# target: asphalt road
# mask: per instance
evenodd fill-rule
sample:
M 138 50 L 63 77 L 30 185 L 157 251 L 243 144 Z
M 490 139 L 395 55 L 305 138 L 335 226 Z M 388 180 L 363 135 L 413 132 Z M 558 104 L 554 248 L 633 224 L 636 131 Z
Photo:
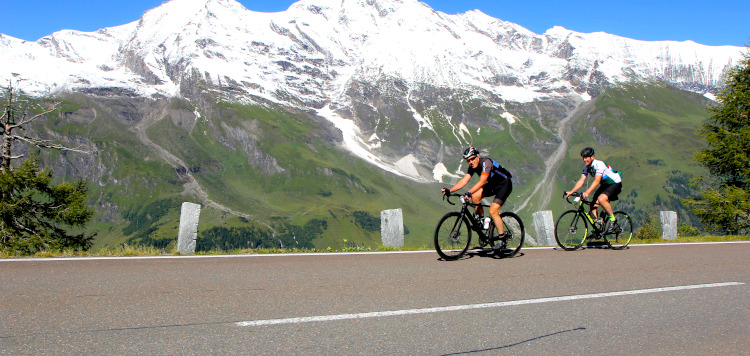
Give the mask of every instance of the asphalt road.
M 549 249 L 525 249 L 516 258 L 498 259 L 477 254 L 456 262 L 441 261 L 435 252 L 373 254 L 283 255 L 183 258 L 143 258 L 48 260 L 0 260 L 0 354 L 425 354 L 429 355 L 488 354 L 750 354 L 750 242 L 698 245 L 636 246 L 624 251 L 593 249 L 571 252 Z

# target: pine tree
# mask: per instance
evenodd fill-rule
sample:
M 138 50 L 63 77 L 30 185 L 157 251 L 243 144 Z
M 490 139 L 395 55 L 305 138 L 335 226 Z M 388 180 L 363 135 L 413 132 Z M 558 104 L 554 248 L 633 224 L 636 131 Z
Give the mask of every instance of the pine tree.
M 91 246 L 93 238 L 82 233 L 72 234 L 67 229 L 84 227 L 93 215 L 93 210 L 84 203 L 87 193 L 85 182 L 79 181 L 74 183 L 66 182 L 56 185 L 51 184 L 53 173 L 49 170 L 40 170 L 37 158 L 31 157 L 17 168 L 0 172 L 0 249 L 16 254 L 31 254 L 38 251 L 49 250 L 58 250 L 69 248 L 86 250 Z
M 93 215 L 93 210 L 85 204 L 87 189 L 84 181 L 80 180 L 74 183 L 66 182 L 56 185 L 52 185 L 52 170 L 41 170 L 38 160 L 32 156 L 15 168 L 12 162 L 23 157 L 12 152 L 14 142 L 19 141 L 45 148 L 79 151 L 33 137 L 17 134 L 24 131 L 23 127 L 53 111 L 55 106 L 29 118 L 23 110 L 19 110 L 19 103 L 11 86 L 4 93 L 7 99 L 5 109 L 0 117 L 0 197 L 0 249 L 14 254 L 31 254 L 41 250 L 78 249 L 89 249 L 94 236 L 87 236 L 83 233 L 72 233 L 68 230 L 84 228 Z M 24 112 L 19 118 L 15 113 L 19 111 Z
M 705 138 L 708 147 L 696 153 L 696 161 L 707 168 L 712 176 L 695 182 L 705 186 L 700 198 L 683 200 L 699 218 L 705 226 L 720 231 L 734 234 L 750 232 L 750 52 L 744 54 L 744 59 L 729 71 L 724 89 L 717 94 L 718 104 L 710 109 L 710 116 L 698 134 Z

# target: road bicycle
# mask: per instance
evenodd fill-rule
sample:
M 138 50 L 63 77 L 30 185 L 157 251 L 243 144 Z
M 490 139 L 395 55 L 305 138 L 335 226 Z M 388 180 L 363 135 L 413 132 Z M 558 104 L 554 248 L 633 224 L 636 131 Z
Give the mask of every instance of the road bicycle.
M 505 212 L 501 213 L 505 233 L 502 237 L 497 234 L 494 222 L 488 217 L 481 218 L 469 210 L 470 207 L 483 206 L 487 215 L 489 206 L 483 203 L 475 204 L 463 195 L 448 193 L 443 197 L 452 205 L 456 205 L 450 198 L 459 195 L 461 203 L 461 211 L 451 212 L 444 215 L 437 224 L 434 236 L 434 245 L 437 252 L 444 260 L 455 260 L 464 256 L 469 248 L 473 232 L 477 233 L 479 248 L 492 247 L 496 256 L 512 257 L 516 255 L 523 245 L 525 234 L 523 223 L 519 216 L 511 212 Z
M 632 222 L 628 214 L 622 211 L 613 212 L 616 220 L 611 228 L 602 219 L 606 214 L 603 209 L 597 212 L 599 219 L 595 219 L 591 214 L 587 208 L 592 203 L 584 198 L 581 193 L 574 193 L 565 198 L 570 204 L 577 205 L 577 209 L 572 209 L 564 212 L 558 219 L 555 225 L 555 237 L 559 246 L 565 250 L 570 251 L 579 249 L 587 239 L 594 240 L 603 240 L 611 249 L 618 250 L 626 248 L 630 241 L 633 235 Z M 570 197 L 574 197 L 574 201 L 570 202 Z

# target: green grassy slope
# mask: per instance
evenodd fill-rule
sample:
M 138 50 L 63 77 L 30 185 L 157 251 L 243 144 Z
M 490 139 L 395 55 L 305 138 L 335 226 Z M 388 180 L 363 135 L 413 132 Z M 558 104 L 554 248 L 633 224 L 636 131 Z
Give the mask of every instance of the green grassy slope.
M 617 206 L 631 213 L 639 223 L 648 215 L 658 214 L 658 210 L 677 210 L 680 216 L 680 223 L 689 224 L 693 218 L 678 200 L 687 197 L 691 190 L 688 184 L 690 178 L 706 174 L 705 170 L 694 163 L 694 152 L 704 147 L 704 140 L 696 134 L 708 115 L 706 108 L 709 100 L 699 95 L 678 90 L 662 84 L 648 85 L 627 85 L 608 91 L 596 99 L 595 108 L 578 114 L 582 117 L 576 122 L 564 164 L 558 175 L 559 192 L 570 189 L 579 177 L 583 165 L 578 152 L 585 146 L 595 147 L 596 157 L 623 173 L 624 187 Z M 553 205 L 555 212 L 566 208 L 561 199 Z
M 456 208 L 442 201 L 438 190 L 450 182 L 420 183 L 383 171 L 338 147 L 335 129 L 305 113 L 286 108 L 230 103 L 208 97 L 199 106 L 182 99 L 145 100 L 71 95 L 48 120 L 34 129 L 70 144 L 83 141 L 92 154 L 39 152 L 45 165 L 53 168 L 60 179 L 84 178 L 89 183 L 91 204 L 97 209 L 97 218 L 90 228 L 98 233 L 94 247 L 112 247 L 127 243 L 170 247 L 176 240 L 181 202 L 201 202 L 183 187 L 188 173 L 197 181 L 211 200 L 250 218 L 237 216 L 204 205 L 199 226 L 200 236 L 217 247 L 226 248 L 215 239 L 233 240 L 234 247 L 260 246 L 311 247 L 319 249 L 380 245 L 379 216 L 381 209 L 403 208 L 407 247 L 430 247 L 435 222 L 445 213 Z M 430 118 L 434 131 L 418 128 L 409 110 L 395 110 L 397 99 L 379 98 L 383 112 L 368 112 L 374 119 L 394 115 L 372 126 L 379 136 L 388 138 L 390 152 L 413 150 L 444 155 L 443 161 L 451 172 L 461 165 L 460 153 L 467 144 L 478 146 L 514 173 L 514 191 L 505 209 L 513 211 L 538 184 L 551 184 L 560 194 L 579 177 L 582 165 L 577 153 L 585 146 L 596 147 L 597 157 L 624 173 L 625 188 L 618 206 L 631 212 L 637 221 L 660 210 L 679 210 L 682 223 L 691 218 L 678 202 L 690 190 L 685 188 L 688 178 L 706 173 L 692 161 L 694 151 L 704 146 L 696 131 L 706 117 L 706 98 L 662 85 L 626 85 L 606 92 L 587 110 L 576 113 L 568 152 L 555 180 L 542 183 L 545 157 L 559 145 L 554 124 L 562 115 L 554 105 L 537 103 L 513 106 L 519 120 L 511 125 L 492 108 L 466 96 L 435 103 L 413 103 L 422 116 Z M 557 215 L 568 207 L 556 196 L 533 200 L 521 214 L 528 230 L 533 228 L 531 214 L 545 206 Z M 458 139 L 454 128 L 464 121 L 471 135 Z M 184 166 L 177 167 L 173 159 L 181 161 Z M 138 137 L 144 134 L 151 145 Z M 142 122 L 143 132 L 135 129 Z

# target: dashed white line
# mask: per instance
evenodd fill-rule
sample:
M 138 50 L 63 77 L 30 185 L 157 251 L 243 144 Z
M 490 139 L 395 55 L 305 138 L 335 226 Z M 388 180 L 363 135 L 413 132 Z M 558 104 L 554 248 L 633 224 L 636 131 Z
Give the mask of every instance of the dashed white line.
M 725 282 L 723 283 L 717 283 L 679 286 L 623 291 L 566 296 L 531 299 L 501 302 L 486 303 L 415 309 L 345 314 L 273 319 L 260 320 L 237 322 L 236 325 L 245 327 L 258 326 L 266 326 L 284 324 L 292 324 L 316 322 L 324 322 L 340 320 L 346 320 L 370 318 L 444 312 L 512 306 L 588 299 L 665 292 L 695 289 L 734 286 L 743 285 L 746 283 L 734 282 Z

